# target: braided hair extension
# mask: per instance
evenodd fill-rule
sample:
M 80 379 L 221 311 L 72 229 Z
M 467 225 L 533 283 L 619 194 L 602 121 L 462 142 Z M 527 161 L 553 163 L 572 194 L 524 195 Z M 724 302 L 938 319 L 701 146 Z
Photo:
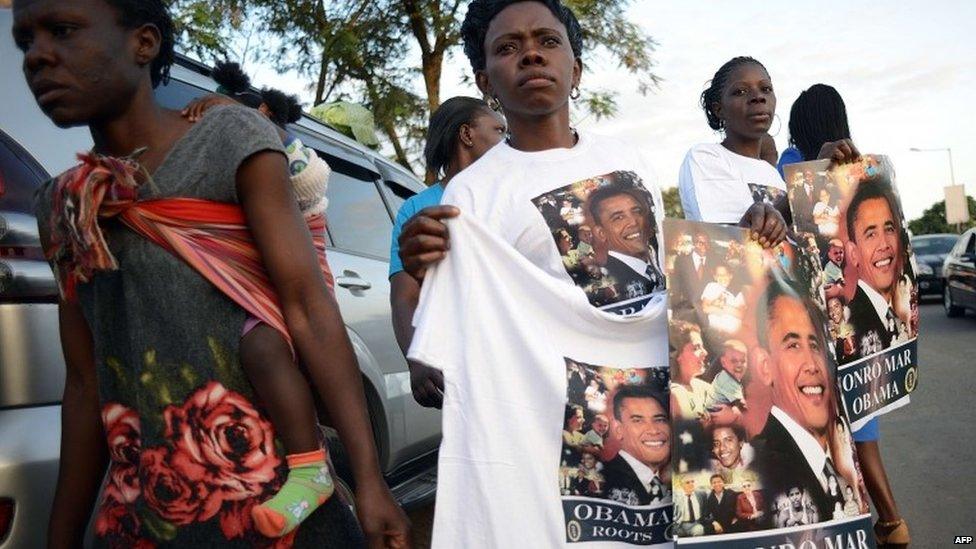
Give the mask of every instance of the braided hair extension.
M 791 107 L 789 124 L 788 124 L 790 135 L 789 142 L 801 152 L 805 161 L 816 159 L 822 146 L 826 143 L 851 138 L 845 104 L 842 98 L 835 88 L 824 84 L 816 84 L 801 93 Z
M 713 105 L 721 102 L 722 95 L 725 88 L 728 83 L 728 79 L 734 70 L 741 66 L 748 64 L 754 64 L 765 69 L 764 65 L 754 58 L 747 56 L 740 56 L 732 59 L 727 62 L 720 67 L 711 80 L 708 87 L 702 93 L 700 97 L 700 105 L 704 110 L 709 127 L 716 131 L 724 129 L 724 121 L 718 117 L 714 110 Z

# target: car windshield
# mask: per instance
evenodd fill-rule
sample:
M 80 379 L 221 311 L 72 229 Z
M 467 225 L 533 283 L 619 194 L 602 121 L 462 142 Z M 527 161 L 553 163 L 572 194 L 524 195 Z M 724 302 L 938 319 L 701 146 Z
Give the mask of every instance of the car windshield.
M 912 240 L 912 246 L 915 253 L 919 255 L 923 255 L 946 254 L 950 251 L 957 241 L 957 237 L 953 236 L 945 237 L 919 238 Z

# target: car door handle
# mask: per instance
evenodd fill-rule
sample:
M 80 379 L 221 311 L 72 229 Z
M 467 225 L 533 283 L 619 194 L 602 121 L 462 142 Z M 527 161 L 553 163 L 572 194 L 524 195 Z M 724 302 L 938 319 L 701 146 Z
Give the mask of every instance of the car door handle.
M 357 274 L 346 271 L 343 276 L 335 277 L 336 284 L 341 287 L 353 290 L 368 290 L 373 286 L 368 282 L 362 279 Z

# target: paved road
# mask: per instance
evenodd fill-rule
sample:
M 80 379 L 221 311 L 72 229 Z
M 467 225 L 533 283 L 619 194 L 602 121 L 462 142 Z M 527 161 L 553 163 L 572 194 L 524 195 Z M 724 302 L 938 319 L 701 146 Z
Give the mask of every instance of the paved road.
M 914 541 L 912 548 L 924 549 L 951 546 L 954 535 L 976 536 L 976 315 L 969 313 L 963 318 L 947 319 L 939 302 L 924 302 L 921 309 L 921 336 L 919 340 L 920 380 L 911 404 L 884 417 L 881 423 L 882 436 L 881 445 L 886 466 L 900 509 L 910 525 Z M 429 547 L 432 506 L 410 513 L 415 529 L 415 548 Z
M 963 318 L 950 319 L 945 316 L 941 304 L 925 302 L 921 309 L 919 348 L 919 384 L 908 407 L 891 413 L 881 420 L 881 448 L 894 492 L 902 513 L 910 523 L 915 548 L 951 547 L 954 535 L 976 536 L 976 400 L 976 318 L 971 312 Z

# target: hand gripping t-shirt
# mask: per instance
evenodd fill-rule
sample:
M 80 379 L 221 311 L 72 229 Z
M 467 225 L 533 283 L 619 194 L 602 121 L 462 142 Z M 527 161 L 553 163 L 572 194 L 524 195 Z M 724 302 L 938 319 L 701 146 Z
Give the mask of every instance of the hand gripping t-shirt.
M 671 431 L 667 407 L 666 303 L 664 293 L 656 292 L 638 314 L 618 315 L 593 307 L 583 292 L 534 264 L 490 227 L 462 209 L 461 216 L 448 222 L 453 246 L 447 256 L 425 278 L 415 319 L 416 331 L 408 355 L 412 359 L 440 369 L 444 372 L 443 438 L 440 449 L 433 540 L 433 548 L 573 547 L 577 542 L 586 547 L 672 547 L 667 531 L 672 519 L 670 484 Z M 608 396 L 606 411 L 597 413 L 587 408 L 586 388 L 595 382 Z M 617 449 L 613 455 L 600 456 L 602 450 L 612 445 Z M 594 444 L 590 430 L 606 444 Z
M 776 169 L 765 161 L 739 155 L 716 143 L 695 145 L 687 154 L 679 172 L 679 192 L 686 219 L 699 221 L 734 224 L 738 223 L 751 205 L 758 201 L 773 202 L 786 192 L 786 186 Z
M 521 152 L 503 142 L 492 148 L 476 162 L 454 177 L 441 202 L 454 205 L 478 219 L 494 234 L 514 247 L 533 263 L 555 277 L 581 288 L 591 304 L 602 309 L 625 314 L 636 312 L 656 293 L 664 290 L 665 280 L 661 266 L 663 203 L 650 166 L 634 147 L 615 139 L 581 132 L 576 146 L 536 152 Z

